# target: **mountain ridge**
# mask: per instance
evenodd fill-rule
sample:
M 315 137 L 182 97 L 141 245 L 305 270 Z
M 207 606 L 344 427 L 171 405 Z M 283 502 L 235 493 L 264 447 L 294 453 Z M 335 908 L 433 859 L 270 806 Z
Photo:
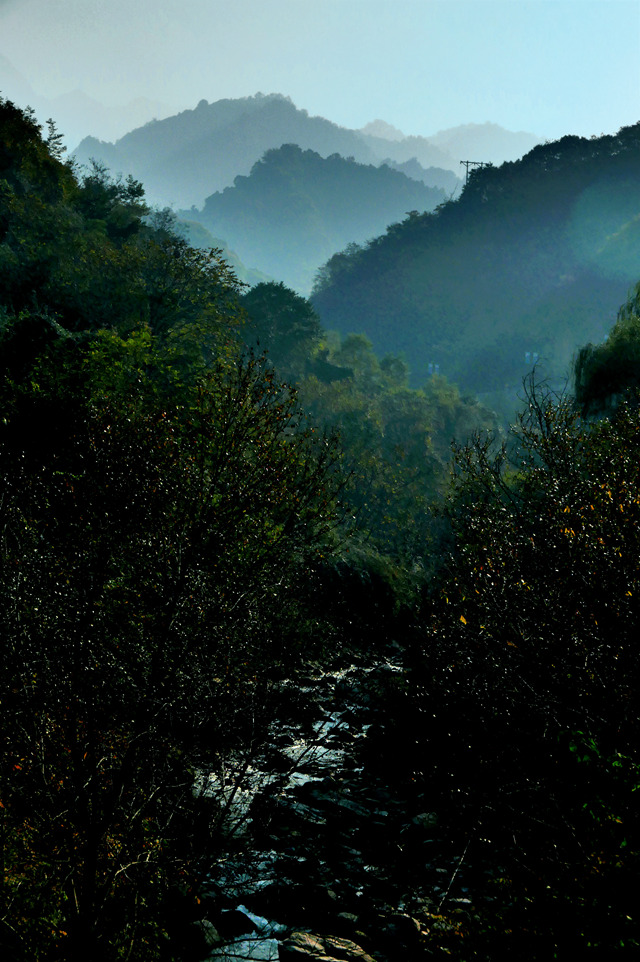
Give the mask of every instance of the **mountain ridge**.
M 310 115 L 283 94 L 256 94 L 251 97 L 221 100 L 211 103 L 202 99 L 196 107 L 147 124 L 128 133 L 114 143 L 86 137 L 74 152 L 75 159 L 82 164 L 94 157 L 115 171 L 130 174 L 142 181 L 152 202 L 185 208 L 201 205 L 211 193 L 231 186 L 236 175 L 246 175 L 267 150 L 292 142 L 327 157 L 335 153 L 363 164 L 381 164 L 388 159 L 399 165 L 415 159 L 427 172 L 421 179 L 429 186 L 440 186 L 443 178 L 436 173 L 429 183 L 429 168 L 452 171 L 459 179 L 460 161 L 425 137 L 412 136 L 397 140 L 373 135 L 366 130 L 397 130 L 383 120 L 358 131 L 343 127 L 323 117 Z M 530 135 L 532 144 L 537 139 Z
M 508 391 L 514 399 L 536 356 L 559 387 L 569 371 L 573 354 L 583 343 L 604 338 L 640 269 L 640 123 L 599 138 L 568 136 L 536 147 L 518 161 L 472 171 L 461 196 L 430 214 L 412 214 L 361 248 L 353 247 L 333 256 L 320 270 L 313 300 L 325 326 L 346 334 L 356 330 L 368 336 L 379 354 L 404 352 L 410 360 L 415 384 L 422 384 L 433 364 L 464 389 L 482 393 Z
M 253 166 L 249 175 L 237 175 L 232 186 L 209 195 L 201 211 L 180 211 L 179 216 L 199 221 L 213 234 L 224 237 L 244 263 L 253 265 L 306 295 L 310 292 L 315 273 L 325 259 L 346 244 L 365 241 L 405 215 L 408 209 L 432 210 L 446 199 L 443 190 L 429 187 L 386 165 L 364 165 L 335 153 L 326 159 L 311 149 L 304 150 L 294 143 L 268 150 Z

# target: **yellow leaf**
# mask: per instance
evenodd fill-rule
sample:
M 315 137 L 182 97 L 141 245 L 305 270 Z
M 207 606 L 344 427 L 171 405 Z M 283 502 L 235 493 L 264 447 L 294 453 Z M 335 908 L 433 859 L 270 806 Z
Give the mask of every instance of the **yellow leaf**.
M 465 617 L 461 615 L 460 617 L 460 621 L 464 624 L 466 624 L 467 623 Z

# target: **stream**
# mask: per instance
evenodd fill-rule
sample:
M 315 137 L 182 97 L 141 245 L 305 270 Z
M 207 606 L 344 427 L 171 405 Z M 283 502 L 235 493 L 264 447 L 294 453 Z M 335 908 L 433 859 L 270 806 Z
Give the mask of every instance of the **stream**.
M 385 692 L 396 691 L 403 683 L 403 669 L 391 659 L 308 676 L 303 683 L 282 682 L 284 702 L 292 695 L 292 717 L 278 720 L 262 756 L 228 765 L 223 777 L 202 772 L 196 790 L 217 799 L 224 806 L 227 833 L 239 843 L 203 880 L 203 903 L 217 907 L 198 925 L 207 946 L 207 958 L 225 960 L 256 959 L 338 960 L 342 962 L 404 959 L 425 949 L 443 897 L 463 908 L 470 900 L 455 858 L 441 848 L 435 815 L 398 802 L 402 795 L 371 774 L 367 759 L 377 750 L 370 737 L 384 726 Z M 305 721 L 299 722 L 299 704 L 303 704 Z

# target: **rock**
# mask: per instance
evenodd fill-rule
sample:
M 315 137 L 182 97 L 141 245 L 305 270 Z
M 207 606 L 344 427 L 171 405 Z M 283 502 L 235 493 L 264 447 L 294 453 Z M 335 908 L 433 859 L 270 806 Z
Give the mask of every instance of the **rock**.
M 287 940 L 280 944 L 279 949 L 280 962 L 312 962 L 367 962 L 375 962 L 375 960 L 359 946 L 350 940 L 333 936 L 322 936 L 301 932 L 293 932 Z
M 243 911 L 236 909 L 234 910 L 223 910 L 220 914 L 217 920 L 217 927 L 219 934 L 226 939 L 253 935 L 258 931 L 256 926 L 252 919 L 247 916 Z
M 438 825 L 438 817 L 436 813 L 432 812 L 424 812 L 415 816 L 412 820 L 412 824 L 425 829 L 432 829 Z
M 323 941 L 327 949 L 330 953 L 330 958 L 347 962 L 375 962 L 375 960 L 357 944 L 348 939 L 331 936 L 325 936 Z
M 405 914 L 399 913 L 392 913 L 386 920 L 385 928 L 392 933 L 396 939 L 404 945 L 411 945 L 420 939 L 421 933 L 421 928 L 419 922 L 414 918 Z
M 340 911 L 332 921 L 332 927 L 337 935 L 341 937 L 356 940 L 360 937 L 364 937 L 360 916 L 352 912 L 344 911 Z
M 411 959 L 422 956 L 428 931 L 425 931 L 418 920 L 404 913 L 393 912 L 380 918 L 376 936 L 376 944 L 389 958 L 398 959 Z
M 199 960 L 209 956 L 212 949 L 221 942 L 221 937 L 213 924 L 205 918 L 190 923 L 185 930 L 183 936 L 180 957 L 186 960 Z
M 279 952 L 280 962 L 287 959 L 296 960 L 309 959 L 324 960 L 327 958 L 323 943 L 316 937 L 306 933 L 298 932 L 294 932 L 285 941 L 280 943 L 279 948 Z

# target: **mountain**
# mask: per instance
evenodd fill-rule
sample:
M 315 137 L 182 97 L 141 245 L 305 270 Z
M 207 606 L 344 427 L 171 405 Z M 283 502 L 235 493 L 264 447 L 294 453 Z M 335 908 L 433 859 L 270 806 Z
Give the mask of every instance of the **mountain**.
M 252 167 L 267 150 L 292 142 L 326 156 L 335 153 L 354 157 L 361 162 L 374 164 L 376 157 L 359 134 L 319 117 L 309 117 L 306 111 L 297 109 L 289 99 L 282 96 L 258 94 L 254 97 L 210 103 L 202 99 L 194 110 L 186 110 L 172 117 L 154 122 L 131 132 L 112 145 L 86 137 L 74 154 L 81 165 L 94 156 L 113 170 L 133 175 L 144 182 L 147 195 L 152 202 L 183 208 L 201 204 L 211 193 L 232 185 L 236 176 L 249 174 Z
M 401 165 L 407 162 L 417 161 L 423 168 L 444 168 L 461 175 L 461 160 L 472 159 L 496 165 L 517 159 L 540 143 L 540 138 L 525 132 L 511 132 L 493 123 L 463 125 L 440 132 L 432 136 L 406 136 L 383 121 L 376 121 L 361 130 L 365 142 L 377 156 L 383 156 Z
M 546 374 L 560 381 L 567 374 L 573 354 L 585 341 L 600 341 L 611 326 L 631 284 L 640 278 L 640 123 L 611 136 L 588 139 L 571 136 L 536 147 L 518 161 L 474 170 L 459 199 L 445 204 L 432 214 L 413 214 L 368 244 L 334 255 L 320 271 L 312 300 L 326 328 L 366 333 L 378 353 L 403 352 L 410 361 L 415 383 L 423 383 L 434 366 L 470 391 L 516 394 L 536 358 Z
M 387 225 L 404 217 L 408 210 L 432 210 L 445 200 L 444 192 L 424 185 L 387 166 L 363 165 L 334 154 L 327 158 L 292 143 L 268 151 L 253 167 L 248 176 L 236 176 L 233 186 L 209 196 L 201 212 L 181 212 L 181 216 L 200 221 L 213 234 L 224 237 L 244 262 L 254 265 L 302 293 L 310 292 L 316 270 L 333 252 L 352 242 L 361 242 L 385 229 Z
M 67 148 L 74 148 L 89 133 L 101 138 L 116 138 L 156 117 L 165 117 L 170 109 L 164 104 L 144 98 L 137 98 L 124 105 L 116 106 L 106 106 L 80 90 L 76 90 L 51 98 L 37 92 L 22 73 L 18 71 L 8 58 L 0 54 L 0 93 L 21 107 L 31 106 L 40 125 L 44 124 L 49 117 L 53 118 Z
M 103 138 L 118 138 L 133 128 L 146 123 L 152 119 L 166 116 L 170 111 L 166 105 L 160 102 L 140 97 L 120 106 L 108 106 L 103 104 L 79 90 L 75 90 L 47 101 L 40 99 L 35 103 L 45 105 L 36 107 L 37 118 L 41 121 L 45 113 L 54 118 L 69 147 L 76 147 L 89 131 Z
M 393 126 L 385 121 L 377 118 L 376 120 L 365 125 L 360 131 L 363 135 L 394 141 L 400 141 L 405 138 L 405 134 L 397 128 Z
M 443 189 L 449 195 L 453 195 L 461 188 L 462 182 L 452 170 L 436 167 L 424 168 L 414 157 L 401 163 L 386 157 L 383 163 L 395 170 L 416 181 L 420 181 L 426 185 Z
M 498 165 L 507 161 L 514 161 L 521 157 L 541 142 L 540 138 L 523 131 L 511 132 L 493 123 L 463 125 L 448 129 L 429 137 L 429 142 L 458 159 L 471 159 Z
M 80 164 L 87 164 L 92 157 L 107 165 L 113 171 L 132 175 L 143 182 L 151 203 L 176 207 L 200 206 L 208 195 L 232 185 L 237 175 L 246 175 L 267 150 L 293 143 L 327 157 L 335 153 L 363 164 L 379 164 L 388 160 L 399 165 L 415 160 L 420 166 L 419 179 L 429 186 L 443 186 L 442 169 L 461 175 L 460 157 L 426 137 L 405 137 L 402 132 L 383 121 L 376 121 L 361 130 L 344 128 L 321 117 L 311 117 L 282 94 L 257 94 L 253 97 L 221 100 L 211 104 L 202 99 L 195 108 L 136 128 L 113 143 L 87 136 L 73 154 Z M 508 149 L 513 151 L 508 132 L 496 127 Z M 492 159 L 500 153 L 497 146 L 490 155 L 476 159 Z M 455 190 L 458 181 L 451 187 L 447 184 L 446 190 Z
M 36 95 L 28 80 L 24 76 L 11 62 L 7 57 L 0 53 L 0 95 L 17 103 L 23 106 L 32 105 Z

